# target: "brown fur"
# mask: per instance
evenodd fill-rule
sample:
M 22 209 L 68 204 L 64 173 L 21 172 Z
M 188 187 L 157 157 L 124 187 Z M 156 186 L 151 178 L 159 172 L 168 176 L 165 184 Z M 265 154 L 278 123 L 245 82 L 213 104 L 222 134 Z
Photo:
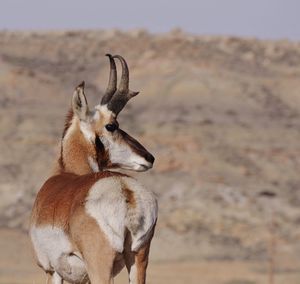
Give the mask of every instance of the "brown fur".
M 79 126 L 79 119 L 76 117 L 74 117 L 74 113 L 72 109 L 70 109 L 66 117 L 65 124 L 62 136 L 61 148 L 60 152 L 60 156 L 57 161 L 56 172 L 57 174 L 65 172 L 73 173 L 82 175 L 93 172 L 88 162 L 87 157 L 90 157 L 96 160 L 98 164 L 100 170 L 111 168 L 115 168 L 116 166 L 111 164 L 108 151 L 104 149 L 98 149 L 96 141 L 86 141 L 86 139 L 82 133 Z M 99 129 L 103 129 L 104 125 L 111 122 L 115 121 L 115 118 L 112 116 L 104 119 L 97 120 L 92 126 L 92 130 L 93 129 L 96 136 L 100 137 Z M 66 135 L 72 124 L 75 126 L 73 131 L 66 138 Z
M 50 224 L 54 226 L 62 227 L 65 231 L 69 231 L 69 220 L 77 208 L 82 206 L 90 188 L 100 179 L 113 176 L 127 176 L 121 173 L 105 171 L 105 172 L 94 173 L 80 176 L 70 173 L 65 173 L 49 178 L 42 187 L 36 198 L 32 213 L 32 222 L 37 225 Z
M 129 189 L 125 187 L 126 188 L 122 188 L 122 191 L 126 199 L 126 204 L 127 202 L 128 206 L 135 208 L 136 206 L 136 201 L 134 195 L 134 193 Z
M 88 275 L 90 279 L 91 283 L 109 283 L 113 276 L 114 263 L 117 253 L 113 250 L 105 236 L 97 223 L 94 219 L 87 215 L 83 208 L 78 208 L 72 217 L 70 221 L 70 235 L 73 242 L 76 247 L 81 253 L 85 261 L 87 268 Z
M 62 137 L 63 139 L 67 131 L 71 125 L 74 114 L 73 110 L 71 109 L 70 108 L 66 116 L 65 121 L 63 132 Z
M 67 131 L 71 125 L 73 117 L 74 114 L 72 109 L 70 109 L 67 114 L 66 117 L 63 131 L 62 136 L 62 141 L 63 139 L 64 138 Z M 61 141 L 60 154 L 58 161 L 59 167 L 61 169 L 60 172 L 63 172 L 65 168 L 65 166 L 63 156 L 63 145 Z
M 136 273 L 137 284 L 143 284 L 145 283 L 151 239 L 154 233 L 154 225 L 148 241 L 138 252 L 131 251 L 131 237 L 128 230 L 123 254 L 116 253 L 109 243 L 96 221 L 85 212 L 84 206 L 84 202 L 89 190 L 95 182 L 103 178 L 115 176 L 127 176 L 123 174 L 115 172 L 104 171 L 104 172 L 89 174 L 80 176 L 70 173 L 65 173 L 51 177 L 45 182 L 37 196 L 33 209 L 31 223 L 39 226 L 52 224 L 53 226 L 63 228 L 70 240 L 75 251 L 79 251 L 82 255 L 87 265 L 87 270 L 91 283 L 112 283 L 113 276 L 119 273 L 125 263 L 129 273 L 133 264 L 136 266 Z M 136 206 L 136 201 L 134 197 L 134 193 L 129 189 L 125 187 L 122 189 L 129 206 Z
M 62 172 L 68 172 L 78 174 L 85 174 L 94 172 L 90 167 L 87 157 L 96 158 L 96 151 L 95 146 L 91 142 L 86 140 L 80 130 L 79 124 L 79 120 L 72 122 L 75 123 L 75 128 L 73 132 L 68 135 L 68 139 L 63 139 L 62 144 L 63 149 L 62 154 L 64 165 Z
M 151 234 L 151 237 L 147 243 L 136 253 L 135 257 L 135 261 L 137 268 L 137 283 L 142 284 L 146 283 L 146 272 L 148 265 L 149 256 L 150 248 L 151 241 L 154 233 L 154 227 Z

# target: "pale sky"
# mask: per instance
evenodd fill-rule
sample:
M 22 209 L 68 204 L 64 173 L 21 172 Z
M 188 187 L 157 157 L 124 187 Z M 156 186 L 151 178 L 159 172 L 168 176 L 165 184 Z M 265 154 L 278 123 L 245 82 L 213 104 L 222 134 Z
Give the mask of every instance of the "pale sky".
M 48 0 L 0 0 L 0 30 L 44 30 L 67 29 L 96 29 L 117 28 L 125 30 L 137 28 L 145 28 L 152 32 L 166 32 L 177 27 L 194 34 L 225 35 L 231 35 L 263 38 L 264 39 L 277 39 L 286 38 L 300 41 L 300 0 L 185 0 L 181 1 L 175 0 L 121 0 L 117 1 L 87 0 Z

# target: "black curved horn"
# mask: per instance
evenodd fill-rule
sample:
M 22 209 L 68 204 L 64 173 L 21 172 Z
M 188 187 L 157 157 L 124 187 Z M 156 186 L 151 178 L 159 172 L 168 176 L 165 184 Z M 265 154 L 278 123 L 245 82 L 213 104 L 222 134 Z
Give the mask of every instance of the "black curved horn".
M 117 71 L 115 62 L 112 55 L 111 54 L 107 54 L 105 55 L 109 57 L 110 65 L 110 73 L 108 85 L 104 95 L 101 100 L 101 105 L 104 105 L 108 103 L 109 102 L 116 91 L 117 87 L 116 88 L 117 82 Z
M 118 115 L 120 111 L 124 108 L 126 104 L 132 97 L 136 96 L 140 92 L 136 92 L 129 90 L 129 71 L 128 66 L 125 60 L 122 56 L 118 55 L 116 55 L 112 57 L 120 60 L 122 67 L 122 74 L 120 83 L 118 88 L 114 95 L 112 97 L 108 104 L 108 109 L 115 113 L 117 115 Z
M 112 57 L 120 60 L 122 67 L 122 71 L 121 80 L 118 89 L 121 92 L 127 92 L 129 89 L 129 71 L 127 63 L 123 57 L 119 55 L 116 55 Z

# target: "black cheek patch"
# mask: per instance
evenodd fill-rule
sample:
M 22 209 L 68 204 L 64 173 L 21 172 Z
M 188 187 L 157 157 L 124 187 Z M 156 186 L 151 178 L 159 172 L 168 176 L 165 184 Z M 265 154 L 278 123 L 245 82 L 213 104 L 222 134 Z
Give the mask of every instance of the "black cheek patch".
M 105 148 L 98 135 L 96 135 L 95 142 L 96 151 L 97 157 L 97 162 L 100 170 L 104 169 L 102 168 L 107 168 L 109 165 L 110 164 L 109 155 L 108 151 L 105 150 Z
M 96 150 L 102 153 L 105 152 L 105 149 L 103 144 L 100 139 L 98 135 L 96 135 L 95 142 Z

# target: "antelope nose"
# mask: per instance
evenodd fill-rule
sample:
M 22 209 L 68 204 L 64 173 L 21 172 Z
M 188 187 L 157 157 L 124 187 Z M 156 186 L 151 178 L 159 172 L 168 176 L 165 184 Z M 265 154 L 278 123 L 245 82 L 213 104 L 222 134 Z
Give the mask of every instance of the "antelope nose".
M 147 161 L 153 164 L 155 159 L 154 156 L 149 153 L 147 153 L 145 157 L 146 161 Z

